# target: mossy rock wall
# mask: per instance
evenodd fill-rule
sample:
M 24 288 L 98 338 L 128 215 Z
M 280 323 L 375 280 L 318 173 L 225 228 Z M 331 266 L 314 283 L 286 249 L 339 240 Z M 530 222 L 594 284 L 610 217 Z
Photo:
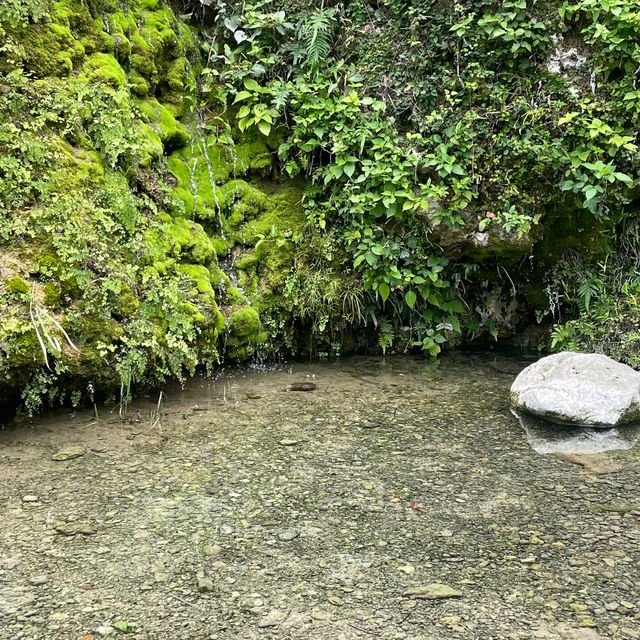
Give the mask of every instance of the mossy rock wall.
M 31 412 L 44 403 L 91 401 L 107 393 L 126 398 L 135 385 L 156 385 L 169 377 L 182 378 L 201 366 L 211 368 L 225 358 L 248 358 L 267 340 L 261 314 L 270 308 L 277 290 L 293 265 L 292 250 L 264 239 L 275 228 L 296 228 L 303 224 L 300 184 L 272 184 L 268 194 L 254 182 L 270 172 L 274 150 L 261 140 L 219 142 L 206 132 L 206 119 L 193 108 L 199 61 L 198 35 L 176 17 L 168 3 L 152 0 L 81 2 L 62 0 L 25 3 L 19 12 L 0 8 L 0 37 L 6 42 L 0 57 L 0 118 L 5 124 L 0 135 L 0 390 L 13 402 L 18 394 Z M 255 261 L 237 265 L 234 256 L 255 255 Z

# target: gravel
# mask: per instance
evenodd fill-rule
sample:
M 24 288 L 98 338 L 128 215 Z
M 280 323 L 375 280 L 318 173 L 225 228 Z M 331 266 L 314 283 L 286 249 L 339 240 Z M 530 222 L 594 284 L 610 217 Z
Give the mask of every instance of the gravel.
M 184 389 L 168 388 L 161 416 L 156 416 L 157 395 L 132 404 L 123 420 L 114 411 L 59 413 L 0 432 L 0 640 L 77 640 L 83 637 L 144 640 L 222 640 L 280 638 L 287 640 L 429 639 L 586 640 L 640 638 L 640 514 L 638 492 L 639 449 L 600 452 L 594 461 L 586 454 L 541 455 L 533 451 L 508 405 L 512 371 L 526 364 L 503 356 L 458 353 L 434 364 L 418 358 L 357 358 L 329 364 L 293 364 L 266 370 L 234 369 L 214 380 L 194 379 Z M 305 393 L 291 392 L 292 383 L 311 379 L 316 388 Z M 457 597 L 428 598 L 428 589 L 436 586 Z M 54 461 L 52 455 L 74 449 L 83 455 Z

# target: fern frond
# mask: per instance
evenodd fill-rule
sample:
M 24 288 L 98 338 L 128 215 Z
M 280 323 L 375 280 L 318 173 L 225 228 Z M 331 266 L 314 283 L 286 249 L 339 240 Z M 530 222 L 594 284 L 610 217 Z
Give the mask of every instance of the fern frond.
M 284 112 L 289 98 L 292 92 L 292 87 L 291 83 L 279 82 L 277 84 L 271 87 L 273 92 L 272 106 L 281 114 Z
M 335 9 L 330 8 L 328 9 L 321 9 L 308 16 L 300 25 L 298 35 L 304 47 L 304 51 L 306 56 L 305 64 L 312 68 L 316 68 L 321 60 L 327 57 L 331 50 L 333 42 L 333 34 L 336 21 L 335 16 Z

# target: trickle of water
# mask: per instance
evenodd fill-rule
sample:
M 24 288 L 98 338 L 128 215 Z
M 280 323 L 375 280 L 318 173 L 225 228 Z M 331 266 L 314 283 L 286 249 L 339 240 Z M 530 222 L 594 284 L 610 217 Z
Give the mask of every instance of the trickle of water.
M 195 146 L 194 137 L 193 134 L 190 138 L 191 159 L 186 163 L 189 173 L 189 186 L 190 192 L 193 198 L 193 205 L 192 216 L 196 212 L 199 195 L 196 177 L 197 159 L 195 152 Z
M 218 220 L 220 234 L 222 239 L 226 238 L 224 231 L 220 204 L 217 191 L 218 189 L 215 179 L 215 175 L 206 144 L 206 138 L 203 132 L 198 129 L 197 132 L 197 142 L 206 164 L 209 181 L 213 195 L 215 208 Z
M 233 287 L 244 297 L 246 302 L 249 303 L 249 301 L 244 292 L 244 290 L 238 283 L 235 272 L 233 266 L 231 262 L 228 260 L 219 264 L 219 268 L 227 275 Z
M 113 16 L 112 15 L 113 25 L 113 33 L 115 34 L 114 38 L 115 46 L 114 53 L 114 57 L 118 60 L 119 60 L 120 38 L 119 34 L 117 32 L 117 25 L 115 21 L 115 17 Z

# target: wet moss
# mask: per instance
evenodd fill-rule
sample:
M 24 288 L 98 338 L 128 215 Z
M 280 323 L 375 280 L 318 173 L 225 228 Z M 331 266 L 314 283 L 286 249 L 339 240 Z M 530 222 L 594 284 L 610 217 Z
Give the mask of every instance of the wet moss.
M 257 311 L 248 305 L 232 310 L 229 316 L 228 327 L 229 334 L 226 342 L 227 352 L 230 357 L 236 359 L 245 359 L 250 356 L 261 343 L 265 341 L 266 337 L 265 333 L 261 331 L 260 318 Z
M 142 119 L 156 132 L 162 142 L 165 152 L 169 153 L 175 150 L 180 149 L 188 145 L 190 138 L 189 133 L 185 126 L 179 121 L 168 107 L 162 104 L 155 98 L 138 101 L 137 106 L 141 114 Z
M 92 83 L 99 82 L 104 82 L 116 89 L 125 86 L 127 79 L 124 71 L 114 56 L 106 53 L 96 53 L 88 58 L 83 68 L 83 72 L 86 77 L 88 82 Z
M 18 64 L 42 79 L 29 87 L 34 95 L 53 96 L 63 104 L 82 104 L 62 134 L 55 118 L 43 130 L 47 155 L 37 218 L 44 225 L 29 237 L 33 276 L 44 311 L 65 325 L 81 353 L 63 352 L 58 360 L 68 380 L 96 380 L 106 387 L 115 387 L 119 378 L 150 382 L 216 362 L 224 334 L 228 358 L 246 358 L 267 338 L 260 315 L 269 305 L 263 299 L 278 289 L 292 262 L 288 241 L 277 248 L 284 256 L 281 266 L 271 254 L 277 252 L 273 228 L 287 230 L 298 226 L 290 214 L 286 187 L 268 191 L 255 178 L 272 172 L 273 150 L 260 140 L 246 140 L 237 145 L 223 144 L 213 135 L 193 137 L 182 121 L 185 95 L 195 82 L 188 60 L 195 50 L 190 28 L 178 22 L 166 2 L 134 0 L 125 11 L 118 0 L 87 0 L 86 4 L 60 0 L 49 18 L 17 34 L 35 47 Z M 6 318 L 6 300 L 13 295 L 12 323 L 0 328 L 0 347 L 11 367 L 0 366 L 0 379 L 36 379 L 44 358 L 19 296 L 30 295 L 30 284 L 20 278 L 0 287 L 0 305 Z M 218 267 L 218 255 L 232 260 L 243 254 L 237 282 Z M 162 175 L 164 156 L 175 178 L 173 205 Z M 275 264 L 281 271 L 276 279 L 267 270 Z M 44 231 L 46 226 L 58 229 L 54 237 Z M 113 104 L 113 113 L 100 111 Z
M 250 307 L 243 307 L 232 312 L 230 317 L 229 328 L 230 332 L 235 336 L 239 338 L 246 338 L 258 335 L 260 328 L 260 321 L 259 316 L 256 310 Z
M 148 258 L 152 261 L 160 261 L 170 256 L 175 259 L 202 265 L 215 260 L 216 253 L 212 243 L 202 226 L 188 219 L 180 218 L 172 219 L 168 214 L 160 214 L 159 219 L 161 223 L 157 229 L 150 230 L 146 235 L 146 239 L 149 250 Z

